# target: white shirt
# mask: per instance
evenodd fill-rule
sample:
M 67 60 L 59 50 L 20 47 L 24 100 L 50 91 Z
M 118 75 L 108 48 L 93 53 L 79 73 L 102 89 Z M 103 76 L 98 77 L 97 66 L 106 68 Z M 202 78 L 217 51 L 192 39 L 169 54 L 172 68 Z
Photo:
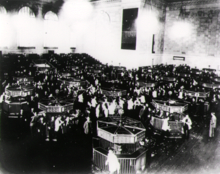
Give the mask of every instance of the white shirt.
M 139 89 L 135 88 L 134 91 L 135 92 L 138 94 L 139 97 L 140 93 L 141 89 Z
M 217 120 L 216 116 L 214 114 L 210 114 L 212 115 L 210 123 L 211 126 L 212 124 L 212 127 L 216 128 L 216 124 Z
M 154 124 L 154 117 L 151 117 L 151 118 L 150 122 L 153 127 Z
M 66 117 L 65 121 L 66 119 L 66 125 L 69 125 L 70 118 L 68 117 Z
M 95 98 L 92 98 L 91 102 L 91 106 L 94 107 L 96 107 L 97 103 L 97 102 Z
M 97 78 L 95 81 L 95 85 L 97 86 L 99 82 L 99 80 Z
M 112 152 L 109 152 L 107 158 L 106 164 L 109 164 L 109 169 L 110 173 L 112 173 L 116 171 L 120 172 L 119 171 L 120 167 L 120 164 L 118 160 L 116 155 Z
M 179 93 L 179 94 L 178 98 L 181 99 L 183 99 L 183 92 L 182 89 Z
M 58 117 L 55 121 L 55 131 L 58 132 L 60 127 L 62 123 L 61 122 L 61 117 Z
M 100 103 L 96 108 L 96 117 L 99 118 L 100 114 Z
M 109 114 L 114 115 L 115 113 L 116 105 L 114 100 L 111 104 L 110 102 L 109 109 Z
M 155 89 L 152 94 L 153 97 L 156 98 L 157 98 L 157 91 Z
M 70 114 L 74 117 L 77 118 L 79 115 L 79 111 L 77 110 L 75 114 Z
M 108 113 L 109 111 L 108 110 L 109 106 L 109 102 L 106 101 L 102 103 L 102 108 L 104 111 L 105 118 L 106 117 L 108 117 Z M 107 107 L 104 105 L 107 104 Z
M 135 107 L 138 106 L 142 105 L 141 104 L 139 100 L 140 99 L 136 99 L 134 103 Z
M 9 84 L 7 84 L 7 87 L 6 85 L 5 90 L 9 87 Z
M 95 87 L 92 86 L 91 89 L 91 93 L 94 94 L 95 92 Z
M 146 102 L 145 99 L 144 95 L 143 95 L 140 97 L 141 103 L 145 103 Z
M 168 126 L 168 122 L 169 118 L 165 118 L 167 119 L 164 119 L 162 127 L 163 130 L 166 131 L 170 129 L 170 126 Z
M 119 104 L 120 107 L 123 108 L 124 102 L 124 101 L 120 99 Z
M 105 109 L 104 110 L 104 114 L 107 119 L 109 112 L 107 108 Z
M 37 119 L 38 115 L 37 116 L 35 112 L 34 116 L 31 117 L 30 127 L 32 127 L 35 123 Z
M 0 97 L 0 103 L 2 103 L 3 102 L 4 92 Z
M 84 130 L 84 133 L 87 134 L 89 133 L 89 127 L 90 119 L 87 119 L 83 126 Z
M 104 110 L 109 108 L 109 102 L 108 101 L 104 101 L 102 104 L 103 111 Z M 107 107 L 105 105 L 106 103 Z
M 192 127 L 191 128 L 192 122 L 188 115 L 186 116 L 181 120 L 182 122 L 187 124 L 189 128 L 189 131 Z M 188 119 L 188 122 L 186 122 L 186 119 Z
M 132 98 L 131 99 L 127 101 L 128 105 L 127 108 L 128 110 L 132 110 L 134 105 Z
M 83 103 L 84 99 L 83 98 L 83 94 L 80 94 L 78 97 L 78 101 L 81 103 Z

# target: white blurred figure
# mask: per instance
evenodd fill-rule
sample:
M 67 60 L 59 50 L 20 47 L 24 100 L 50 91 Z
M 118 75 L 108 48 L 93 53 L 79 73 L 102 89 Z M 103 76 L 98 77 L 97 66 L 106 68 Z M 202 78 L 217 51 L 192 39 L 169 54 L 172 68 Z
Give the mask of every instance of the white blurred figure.
M 96 113 L 96 117 L 99 118 L 100 116 L 100 106 L 102 105 L 98 104 L 95 110 L 97 111 L 95 111 Z
M 188 114 L 181 120 L 184 124 L 185 122 L 188 126 L 190 131 L 192 128 L 192 122 Z
M 157 98 L 157 90 L 155 89 L 153 89 L 152 96 L 153 98 Z
M 122 109 L 124 106 L 125 101 L 120 97 L 119 98 L 119 105 Z
M 57 117 L 57 119 L 55 121 L 55 127 L 54 128 L 55 136 L 53 140 L 53 141 L 57 141 L 58 131 L 59 133 L 60 127 L 62 124 L 63 123 L 61 119 L 61 116 Z
M 190 131 L 192 128 L 192 122 L 188 114 L 181 120 L 184 124 L 182 129 L 182 133 L 184 134 L 186 140 L 189 140 L 190 135 Z
M 33 112 L 33 116 L 31 118 L 30 125 L 30 129 L 32 137 L 34 136 L 34 127 L 36 124 L 38 117 L 37 113 L 35 112 Z
M 109 170 L 110 174 L 112 174 L 117 171 L 117 174 L 119 174 L 120 166 L 120 164 L 117 157 L 111 149 L 109 149 L 109 152 L 107 158 L 106 165 L 109 165 Z
M 105 117 L 107 118 L 109 113 L 108 108 L 109 110 L 109 103 L 106 97 L 105 96 L 104 101 L 102 104 L 102 108 L 104 112 Z
M 162 127 L 162 130 L 167 131 L 167 130 L 170 131 L 171 130 L 168 122 L 169 121 L 169 117 L 168 117 L 164 119 Z
M 141 94 L 139 98 L 141 102 L 141 103 L 143 106 L 146 102 L 144 94 Z
M 4 91 L 0 97 L 0 103 L 2 103 L 4 101 L 5 93 Z
M 102 106 L 103 111 L 104 109 L 104 114 L 106 118 L 108 118 L 109 112 L 108 110 L 109 106 L 107 103 L 104 103 Z
M 179 92 L 178 98 L 181 99 L 185 98 L 184 97 L 183 94 L 184 96 L 183 89 L 180 89 Z
M 209 136 L 210 138 L 214 137 L 215 130 L 217 121 L 217 119 L 214 112 L 211 113 L 210 127 L 209 132 Z
M 116 103 L 114 99 L 110 104 L 109 107 L 109 115 L 115 115 L 116 105 Z
M 84 131 L 85 134 L 89 134 L 90 130 L 89 129 L 89 124 L 91 123 L 90 118 L 91 117 L 86 117 L 87 120 L 85 122 L 83 126 L 84 130 Z

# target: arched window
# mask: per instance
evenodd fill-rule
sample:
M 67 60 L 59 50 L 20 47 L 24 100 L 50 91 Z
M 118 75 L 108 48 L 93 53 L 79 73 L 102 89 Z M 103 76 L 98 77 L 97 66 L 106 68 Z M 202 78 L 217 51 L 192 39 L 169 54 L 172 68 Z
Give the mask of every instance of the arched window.
M 6 9 L 4 8 L 6 7 L 0 6 L 0 15 L 6 15 L 7 13 Z
M 99 11 L 96 16 L 96 19 L 97 25 L 104 27 L 108 27 L 108 25 L 109 25 L 111 21 L 110 17 L 108 13 L 104 11 Z
M 35 47 L 35 43 L 37 38 L 36 37 L 37 30 L 36 29 L 37 27 L 36 22 L 35 15 L 32 10 L 28 7 L 22 7 L 19 11 L 18 15 L 17 28 L 18 26 L 17 32 L 18 30 L 18 46 L 23 47 Z
M 76 49 L 77 36 L 77 32 L 73 29 L 75 29 L 75 24 L 72 24 L 70 27 L 70 37 L 69 38 L 70 48 L 74 49 L 75 47 Z
M 101 11 L 96 11 L 94 15 L 93 16 L 90 26 L 90 29 L 85 32 L 84 40 L 82 44 L 84 46 L 81 48 L 84 52 L 84 50 L 90 54 L 92 54 L 100 59 L 103 63 L 107 63 L 108 59 L 107 61 L 106 56 L 104 56 L 109 50 L 113 48 L 115 42 L 113 42 L 115 35 L 114 37 L 115 32 L 110 32 L 113 30 L 114 30 L 111 25 L 111 21 L 110 16 L 106 11 L 100 10 Z M 78 49 L 78 45 L 81 46 L 78 42 L 80 43 L 80 40 L 77 39 L 77 47 Z M 101 50 L 103 51 L 98 51 Z
M 46 13 L 44 17 L 45 20 L 56 21 L 58 21 L 58 17 L 54 12 L 50 11 Z
M 55 12 L 50 11 L 46 13 L 44 17 L 44 47 L 55 48 L 59 47 L 58 46 L 58 39 L 59 35 L 58 30 L 58 18 L 57 14 L 53 13 Z
M 19 11 L 19 15 L 21 15 L 26 16 L 31 18 L 35 18 L 35 15 L 32 10 L 28 7 L 22 7 Z
M 6 9 L 2 6 L 0 6 L 0 27 L 1 25 L 0 30 L 0 47 L 7 47 L 8 45 L 9 40 L 8 35 L 9 29 L 8 31 L 9 26 L 7 18 L 7 13 Z
M 108 39 L 111 39 L 110 30 L 111 25 L 110 27 L 111 22 L 110 17 L 108 13 L 104 11 L 99 11 L 96 16 L 95 21 L 95 29 L 96 33 L 95 35 L 98 49 L 104 49 L 109 48 L 109 44 L 113 43 Z

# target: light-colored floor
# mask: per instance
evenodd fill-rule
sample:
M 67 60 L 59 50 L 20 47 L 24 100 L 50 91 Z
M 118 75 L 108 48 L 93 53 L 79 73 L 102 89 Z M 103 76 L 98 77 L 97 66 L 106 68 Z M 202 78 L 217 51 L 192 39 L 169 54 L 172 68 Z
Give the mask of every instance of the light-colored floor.
M 156 155 L 152 158 L 152 162 L 150 166 L 144 173 L 161 174 L 165 173 L 168 174 L 177 174 L 181 173 L 194 174 L 203 174 L 220 173 L 220 126 L 217 127 L 215 135 L 215 138 L 209 141 L 208 138 L 208 134 L 209 128 L 202 126 L 200 127 L 195 127 L 191 132 L 190 138 L 187 143 L 183 143 L 178 147 L 174 146 L 172 151 L 168 156 L 164 153 L 160 153 Z
M 141 173 L 154 174 L 220 174 L 220 127 L 219 123 L 215 133 L 215 137 L 213 139 L 209 139 L 208 135 L 209 131 L 209 127 L 204 127 L 204 125 L 199 127 L 196 126 L 192 128 L 190 138 L 187 142 L 183 143 L 177 139 L 177 145 L 174 144 L 170 146 L 168 154 L 161 148 L 153 158 L 152 156 L 150 167 Z M 108 173 L 109 172 L 97 170 L 92 172 L 96 174 Z

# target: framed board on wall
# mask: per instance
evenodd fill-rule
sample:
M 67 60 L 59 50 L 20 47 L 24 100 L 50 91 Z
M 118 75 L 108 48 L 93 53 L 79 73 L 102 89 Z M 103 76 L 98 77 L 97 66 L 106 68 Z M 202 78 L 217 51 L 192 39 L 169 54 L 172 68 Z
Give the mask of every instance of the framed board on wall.
M 122 28 L 121 48 L 122 49 L 132 50 L 136 50 L 136 35 L 137 33 L 135 23 L 136 20 L 138 15 L 138 8 L 133 8 L 129 9 L 123 9 L 123 13 Z

